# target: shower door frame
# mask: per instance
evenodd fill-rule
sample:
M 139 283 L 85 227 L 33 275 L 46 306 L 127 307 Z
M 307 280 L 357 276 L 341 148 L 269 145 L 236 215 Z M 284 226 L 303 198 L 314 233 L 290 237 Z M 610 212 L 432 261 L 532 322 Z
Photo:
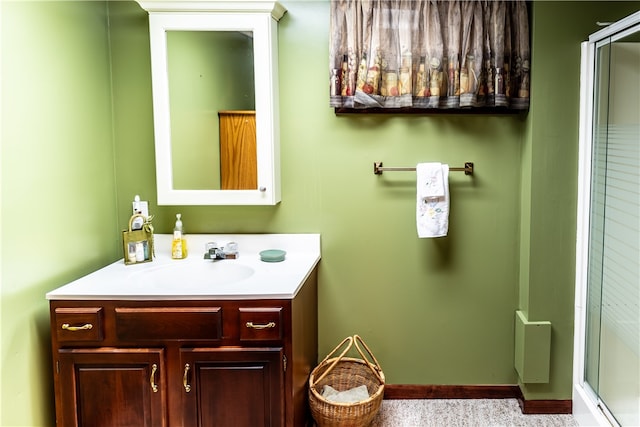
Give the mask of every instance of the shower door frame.
M 633 33 L 633 27 L 640 25 L 640 11 L 639 11 L 591 35 L 588 41 L 581 44 L 580 106 L 578 176 L 577 213 L 576 270 L 574 348 L 573 381 L 573 415 L 580 425 L 597 426 L 618 425 L 613 416 L 599 398 L 597 394 L 585 380 L 587 301 L 587 276 L 589 265 L 589 239 L 592 167 L 593 121 L 595 85 L 596 51 L 604 40 L 611 38 L 610 43 L 617 39 Z

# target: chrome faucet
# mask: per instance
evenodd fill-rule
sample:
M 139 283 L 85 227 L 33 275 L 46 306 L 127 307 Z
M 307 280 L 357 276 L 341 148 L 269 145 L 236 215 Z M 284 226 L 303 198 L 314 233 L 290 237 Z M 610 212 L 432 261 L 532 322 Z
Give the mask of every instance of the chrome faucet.
M 229 259 L 236 259 L 239 255 L 238 250 L 237 243 L 233 242 L 229 242 L 226 246 L 220 246 L 215 242 L 210 242 L 206 244 L 205 249 L 204 259 L 210 259 L 214 261 L 218 260 Z

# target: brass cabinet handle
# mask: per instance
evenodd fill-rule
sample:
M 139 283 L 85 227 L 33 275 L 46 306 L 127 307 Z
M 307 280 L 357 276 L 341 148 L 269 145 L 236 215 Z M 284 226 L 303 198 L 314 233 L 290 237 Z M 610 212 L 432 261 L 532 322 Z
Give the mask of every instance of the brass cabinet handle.
M 154 393 L 158 392 L 158 386 L 155 382 L 155 375 L 157 371 L 158 367 L 157 364 L 153 364 L 152 367 L 150 378 L 150 383 L 152 390 Z
M 252 322 L 247 322 L 246 325 L 247 328 L 260 329 L 265 329 L 272 328 L 276 327 L 276 323 L 272 321 L 273 322 L 269 322 L 266 324 L 255 324 Z
M 191 391 L 191 385 L 188 384 L 188 373 L 190 369 L 190 365 L 189 364 L 185 364 L 183 378 L 183 386 L 185 390 L 187 393 Z
M 60 327 L 64 330 L 73 331 L 71 332 L 76 331 L 89 330 L 93 328 L 93 326 L 91 323 L 87 323 L 81 326 L 70 326 L 70 324 L 66 323 L 65 323 Z

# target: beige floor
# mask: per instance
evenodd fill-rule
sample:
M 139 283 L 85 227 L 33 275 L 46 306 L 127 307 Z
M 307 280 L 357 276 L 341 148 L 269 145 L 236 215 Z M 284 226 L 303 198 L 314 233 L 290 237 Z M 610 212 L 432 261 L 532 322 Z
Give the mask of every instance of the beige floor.
M 523 415 L 516 399 L 466 399 L 456 400 L 434 399 L 432 400 L 384 400 L 380 411 L 370 427 L 488 427 L 527 426 L 555 427 L 578 426 L 572 415 Z

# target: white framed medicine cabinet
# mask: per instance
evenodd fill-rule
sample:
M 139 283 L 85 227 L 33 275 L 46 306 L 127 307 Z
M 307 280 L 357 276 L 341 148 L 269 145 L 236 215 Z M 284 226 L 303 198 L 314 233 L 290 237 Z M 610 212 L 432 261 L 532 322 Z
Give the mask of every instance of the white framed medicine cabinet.
M 287 10 L 277 2 L 261 0 L 136 0 L 149 14 L 157 189 L 158 205 L 275 205 L 281 201 L 280 188 L 277 23 Z M 220 178 L 225 149 L 221 148 L 219 114 L 238 110 L 255 112 L 255 124 L 247 131 L 237 131 L 243 134 L 255 135 L 251 166 L 255 184 L 247 189 L 223 189 Z M 226 158 L 237 157 L 237 152 L 232 155 L 227 152 Z M 244 142 L 235 143 L 247 147 Z

